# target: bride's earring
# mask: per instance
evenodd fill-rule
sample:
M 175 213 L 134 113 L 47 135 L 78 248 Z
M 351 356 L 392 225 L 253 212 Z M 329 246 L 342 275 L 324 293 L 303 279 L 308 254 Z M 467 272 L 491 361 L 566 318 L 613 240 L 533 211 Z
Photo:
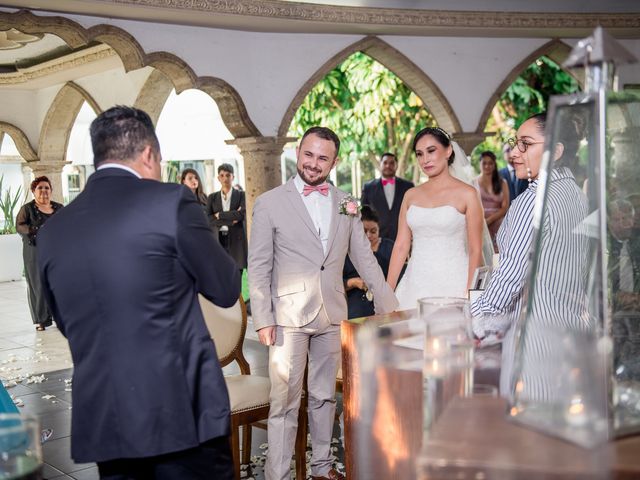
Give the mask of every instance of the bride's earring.
M 526 169 L 527 173 L 527 179 L 528 183 L 531 183 L 532 181 L 532 177 L 531 170 L 528 166 Z

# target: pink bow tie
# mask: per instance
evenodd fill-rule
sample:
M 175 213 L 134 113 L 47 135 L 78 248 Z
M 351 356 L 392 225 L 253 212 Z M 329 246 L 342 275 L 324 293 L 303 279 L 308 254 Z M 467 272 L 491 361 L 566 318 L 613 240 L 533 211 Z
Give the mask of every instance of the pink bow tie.
M 303 196 L 307 196 L 313 192 L 316 191 L 321 194 L 321 195 L 326 196 L 328 195 L 329 187 L 327 183 L 323 183 L 321 184 L 316 186 L 304 185 L 303 190 Z
M 388 179 L 382 179 L 382 185 L 385 186 L 388 184 L 393 185 L 395 184 L 395 177 L 392 177 Z

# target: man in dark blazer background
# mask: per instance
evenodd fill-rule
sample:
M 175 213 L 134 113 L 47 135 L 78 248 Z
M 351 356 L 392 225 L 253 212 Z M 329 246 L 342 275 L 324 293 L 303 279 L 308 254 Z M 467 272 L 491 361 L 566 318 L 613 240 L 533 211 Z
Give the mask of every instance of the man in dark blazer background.
M 218 179 L 221 184 L 221 190 L 208 196 L 206 211 L 209 221 L 218 239 L 223 247 L 235 261 L 240 271 L 247 267 L 247 242 L 245 232 L 245 215 L 246 209 L 244 192 L 233 188 L 234 170 L 232 165 L 223 162 L 218 168 Z
M 198 292 L 222 308 L 234 305 L 240 293 L 240 279 L 234 262 L 218 244 L 194 195 L 183 185 L 159 183 L 161 154 L 153 125 L 147 113 L 128 107 L 114 107 L 100 114 L 90 126 L 96 170 L 79 196 L 46 224 L 39 235 L 39 263 L 45 294 L 58 327 L 68 340 L 74 364 L 72 430 L 72 458 L 77 462 L 97 462 L 101 479 L 233 479 L 233 468 L 229 442 L 230 413 L 228 394 L 216 352 L 199 307 Z
M 518 179 L 515 175 L 515 171 L 512 164 L 512 160 L 510 158 L 511 147 L 507 144 L 503 147 L 503 154 L 504 158 L 507 163 L 507 166 L 499 170 L 499 175 L 506 180 L 509 188 L 510 204 L 512 203 L 515 198 L 528 188 L 528 181 L 523 179 Z
M 362 204 L 372 206 L 378 214 L 380 222 L 380 236 L 395 241 L 397 234 L 399 212 L 405 193 L 415 185 L 411 182 L 396 176 L 397 162 L 395 155 L 388 152 L 383 154 L 380 160 L 380 164 L 381 178 L 372 180 L 364 185 L 361 200 Z

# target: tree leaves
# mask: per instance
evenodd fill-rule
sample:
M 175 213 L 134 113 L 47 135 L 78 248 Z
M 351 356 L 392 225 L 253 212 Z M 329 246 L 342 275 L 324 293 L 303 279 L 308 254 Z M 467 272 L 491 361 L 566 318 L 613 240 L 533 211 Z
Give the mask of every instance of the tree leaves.
M 342 141 L 340 156 L 344 160 L 339 164 L 338 181 L 340 185 L 347 184 L 350 190 L 352 161 L 360 161 L 364 180 L 373 178 L 381 154 L 388 151 L 396 152 L 399 162 L 399 174 L 411 176 L 410 143 L 405 142 L 407 135 L 413 136 L 417 128 L 435 124 L 433 118 L 424 107 L 423 103 L 396 75 L 364 53 L 356 52 L 325 76 L 309 93 L 296 113 L 289 132 L 293 136 L 301 136 L 305 130 L 314 125 L 325 126 L 335 131 Z

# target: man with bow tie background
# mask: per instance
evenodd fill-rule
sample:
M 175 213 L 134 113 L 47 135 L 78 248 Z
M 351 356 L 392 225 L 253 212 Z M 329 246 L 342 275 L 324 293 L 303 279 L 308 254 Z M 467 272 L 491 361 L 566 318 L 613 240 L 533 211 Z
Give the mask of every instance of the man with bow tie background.
M 395 241 L 397 234 L 399 212 L 405 193 L 415 185 L 411 182 L 396 176 L 397 162 L 395 154 L 387 152 L 383 154 L 380 160 L 380 169 L 382 177 L 371 181 L 365 184 L 362 192 L 361 201 L 363 205 L 369 205 L 373 207 L 378 214 L 380 222 L 380 236 Z
M 345 478 L 333 468 L 330 448 L 335 412 L 335 385 L 340 356 L 340 322 L 348 317 L 342 272 L 347 253 L 373 294 L 376 313 L 392 312 L 397 306 L 395 295 L 386 282 L 366 236 L 359 215 L 340 213 L 340 203 L 347 195 L 325 181 L 337 162 L 340 142 L 335 132 L 323 127 L 311 127 L 303 136 L 297 149 L 297 175 L 286 183 L 259 196 L 255 203 L 249 250 L 249 279 L 253 321 L 261 342 L 269 347 L 269 370 L 271 385 L 268 427 L 268 451 L 265 472 L 267 480 L 289 480 L 304 373 L 308 361 L 308 413 L 313 453 L 311 460 L 312 478 L 316 480 L 337 480 Z

